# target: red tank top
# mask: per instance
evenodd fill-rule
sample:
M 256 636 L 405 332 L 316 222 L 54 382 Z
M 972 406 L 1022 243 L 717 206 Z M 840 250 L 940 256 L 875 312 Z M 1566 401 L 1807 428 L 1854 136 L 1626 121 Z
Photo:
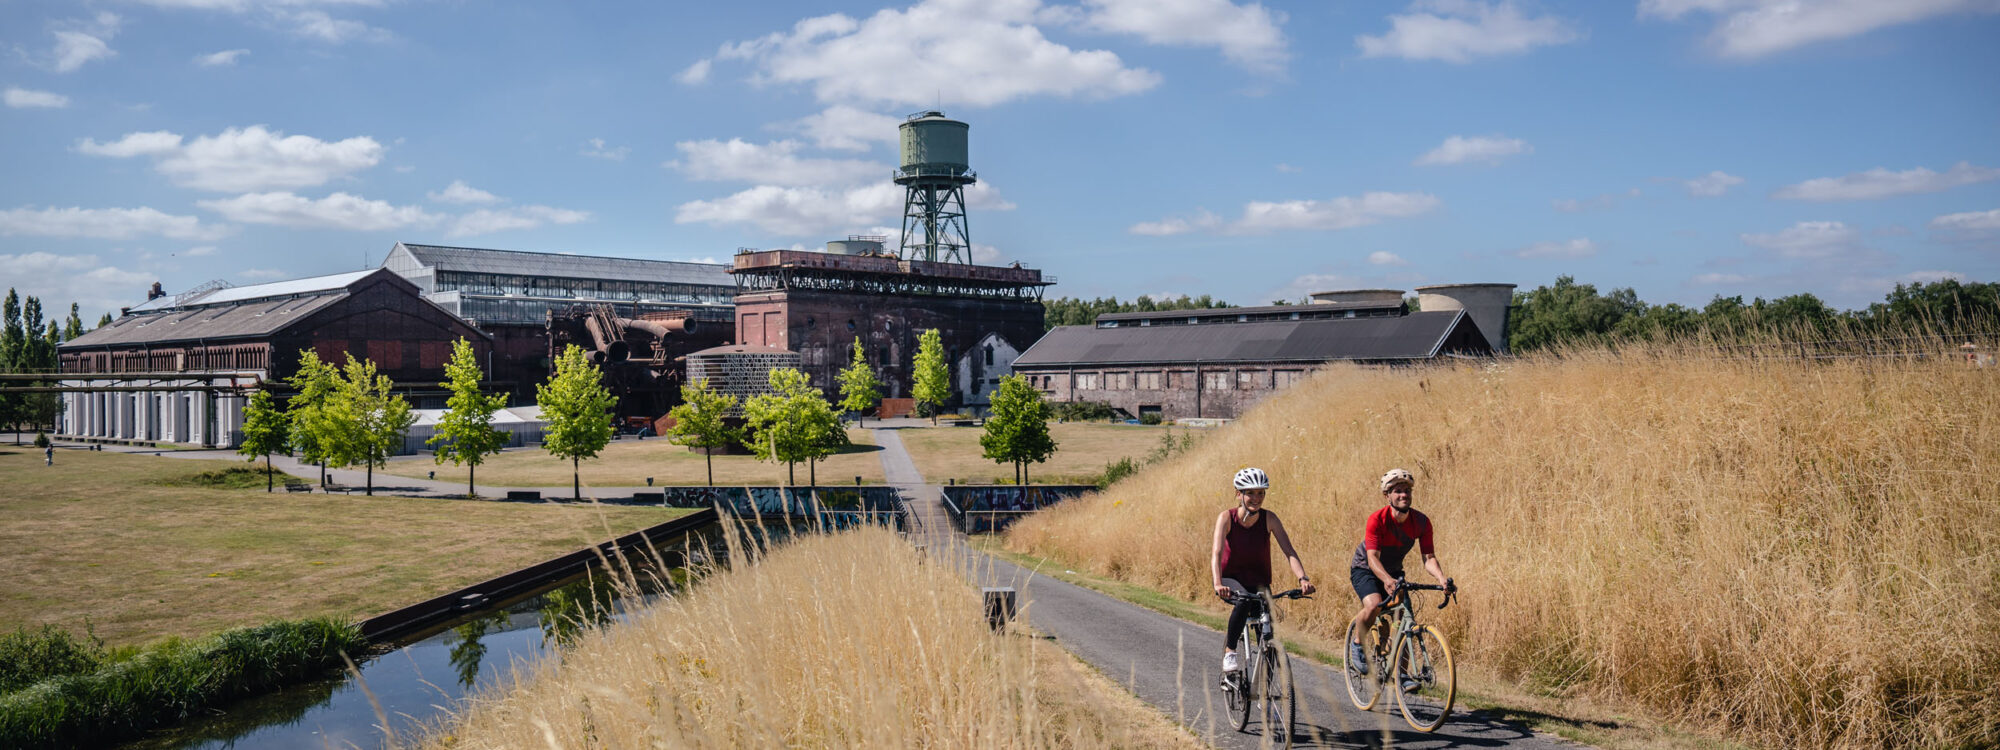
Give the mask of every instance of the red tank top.
M 1269 511 L 1258 511 L 1256 520 L 1247 527 L 1238 521 L 1241 507 L 1229 510 L 1229 530 L 1225 538 L 1222 556 L 1222 576 L 1234 579 L 1253 591 L 1269 587 L 1271 580 L 1269 534 L 1266 521 Z

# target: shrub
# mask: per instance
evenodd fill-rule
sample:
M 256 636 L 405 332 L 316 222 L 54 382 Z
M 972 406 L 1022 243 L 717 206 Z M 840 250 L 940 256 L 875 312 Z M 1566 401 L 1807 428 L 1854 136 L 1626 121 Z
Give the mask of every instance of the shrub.
M 1139 466 L 1129 457 L 1123 457 L 1116 461 L 1108 463 L 1103 473 L 1095 483 L 1100 487 L 1106 487 L 1137 472 Z
M 232 489 L 265 489 L 267 482 L 265 467 L 238 466 L 224 469 L 205 471 L 168 480 L 166 483 L 173 486 L 187 486 Z M 271 474 L 279 481 L 298 479 L 280 471 L 272 470 Z
M 54 625 L 45 625 L 38 629 L 20 628 L 12 633 L 0 635 L 0 693 L 10 692 L 53 677 L 89 672 L 98 668 L 106 658 L 102 642 L 91 635 L 87 642 Z
M 1056 417 L 1064 421 L 1086 421 L 1107 420 L 1113 418 L 1114 412 L 1109 404 L 1101 402 L 1075 401 L 1077 402 L 1064 402 L 1052 404 Z
M 45 432 L 38 431 L 33 443 L 36 448 L 48 448 L 51 444 L 50 440 Z
M 1139 422 L 1144 425 L 1158 425 L 1163 424 L 1164 418 L 1160 412 L 1142 412 L 1139 416 Z

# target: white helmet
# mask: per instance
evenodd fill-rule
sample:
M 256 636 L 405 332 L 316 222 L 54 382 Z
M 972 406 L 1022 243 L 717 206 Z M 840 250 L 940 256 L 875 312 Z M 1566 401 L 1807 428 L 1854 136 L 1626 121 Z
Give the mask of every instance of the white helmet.
M 1264 489 L 1269 488 L 1269 480 L 1265 472 L 1260 469 L 1252 467 L 1243 469 L 1236 473 L 1233 482 L 1234 487 L 1239 490 Z
M 1400 468 L 1392 468 L 1381 477 L 1380 482 L 1381 491 L 1385 493 L 1389 492 L 1393 486 L 1399 484 L 1414 485 L 1414 476 L 1407 470 Z

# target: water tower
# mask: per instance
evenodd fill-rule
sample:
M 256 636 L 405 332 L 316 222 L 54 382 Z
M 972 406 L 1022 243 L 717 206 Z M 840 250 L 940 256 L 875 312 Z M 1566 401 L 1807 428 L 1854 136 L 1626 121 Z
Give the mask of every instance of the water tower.
M 906 204 L 900 257 L 906 260 L 971 264 L 972 257 L 963 196 L 964 187 L 977 181 L 968 161 L 968 124 L 945 117 L 942 112 L 933 110 L 912 115 L 900 125 L 901 164 L 893 180 L 906 188 Z

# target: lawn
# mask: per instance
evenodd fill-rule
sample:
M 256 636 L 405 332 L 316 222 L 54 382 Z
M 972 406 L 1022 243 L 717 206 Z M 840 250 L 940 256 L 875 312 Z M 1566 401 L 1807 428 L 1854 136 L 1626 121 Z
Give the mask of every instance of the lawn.
M 1127 457 L 1139 463 L 1162 445 L 1162 435 L 1171 434 L 1178 440 L 1191 433 L 1197 440 L 1207 431 L 1176 427 L 1097 423 L 1050 423 L 1050 433 L 1057 443 L 1057 451 L 1047 462 L 1028 465 L 1028 480 L 1037 483 L 1094 483 L 1107 464 Z M 942 484 L 952 478 L 961 483 L 1013 482 L 1013 467 L 981 457 L 980 439 L 984 431 L 978 427 L 946 427 L 903 429 L 897 432 L 927 482 Z
M 54 467 L 44 467 L 41 454 L 0 446 L 0 568 L 0 630 L 49 622 L 81 632 L 86 620 L 109 645 L 136 644 L 169 635 L 195 635 L 281 617 L 337 616 L 362 619 L 687 513 L 676 509 L 483 502 L 353 495 L 265 493 L 262 489 L 222 489 L 182 485 L 190 475 L 244 463 L 58 450 Z
M 613 441 L 597 458 L 580 462 L 581 480 L 585 487 L 644 487 L 651 476 L 656 485 L 708 485 L 704 456 L 663 439 Z M 478 486 L 531 487 L 569 487 L 573 481 L 571 462 L 553 457 L 538 447 L 511 449 L 488 459 L 477 471 Z M 819 481 L 824 484 L 850 484 L 857 475 L 865 482 L 879 484 L 884 480 L 878 451 L 868 430 L 850 429 L 848 433 L 852 446 L 816 466 Z M 785 464 L 762 462 L 749 455 L 718 455 L 713 458 L 716 485 L 779 485 L 788 483 Z M 382 472 L 419 478 L 434 470 L 439 481 L 466 482 L 466 467 L 435 463 L 429 455 L 394 460 Z M 807 484 L 809 473 L 807 465 L 796 465 L 796 484 Z

